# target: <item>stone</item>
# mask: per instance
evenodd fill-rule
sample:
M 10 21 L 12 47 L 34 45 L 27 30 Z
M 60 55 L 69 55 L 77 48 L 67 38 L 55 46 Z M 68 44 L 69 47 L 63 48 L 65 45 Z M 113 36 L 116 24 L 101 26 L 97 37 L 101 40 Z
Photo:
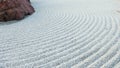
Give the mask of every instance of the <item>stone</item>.
M 29 15 L 35 12 L 34 8 L 32 6 L 30 0 L 0 0 L 0 21 L 8 21 L 15 20 L 19 20 L 23 19 L 26 15 Z

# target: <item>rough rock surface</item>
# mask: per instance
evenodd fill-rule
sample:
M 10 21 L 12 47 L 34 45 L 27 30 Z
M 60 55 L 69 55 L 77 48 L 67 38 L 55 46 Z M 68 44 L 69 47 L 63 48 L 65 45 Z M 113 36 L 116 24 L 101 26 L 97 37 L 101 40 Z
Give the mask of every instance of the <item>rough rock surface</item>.
M 0 21 L 4 21 L 17 20 L 23 19 L 26 15 L 29 15 L 35 12 L 34 8 L 31 6 L 30 0 L 0 0 Z

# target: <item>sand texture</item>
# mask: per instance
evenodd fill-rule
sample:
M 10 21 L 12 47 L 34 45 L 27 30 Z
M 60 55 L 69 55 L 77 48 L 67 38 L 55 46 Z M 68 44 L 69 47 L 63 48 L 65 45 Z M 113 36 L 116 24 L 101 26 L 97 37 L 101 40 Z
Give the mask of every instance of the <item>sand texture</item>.
M 0 26 L 0 68 L 120 68 L 120 15 L 119 11 L 120 7 L 120 1 L 116 0 L 31 0 L 32 4 L 36 11 L 33 15 L 29 16 L 24 19 L 20 21 L 13 21 L 5 23 L 1 23 Z

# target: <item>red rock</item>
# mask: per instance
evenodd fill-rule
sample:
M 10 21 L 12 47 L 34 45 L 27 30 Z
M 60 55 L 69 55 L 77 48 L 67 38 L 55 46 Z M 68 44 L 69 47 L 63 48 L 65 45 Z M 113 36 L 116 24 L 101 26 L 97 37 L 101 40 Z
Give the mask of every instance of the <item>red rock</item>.
M 4 21 L 17 20 L 23 19 L 26 15 L 29 15 L 35 12 L 34 8 L 31 6 L 30 0 L 0 0 L 0 21 Z

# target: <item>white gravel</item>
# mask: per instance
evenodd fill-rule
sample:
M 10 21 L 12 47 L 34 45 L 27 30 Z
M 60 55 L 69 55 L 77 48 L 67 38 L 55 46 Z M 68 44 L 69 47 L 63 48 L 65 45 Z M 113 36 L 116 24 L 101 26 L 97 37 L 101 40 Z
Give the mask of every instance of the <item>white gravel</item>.
M 120 68 L 120 15 L 119 11 L 120 9 L 119 0 L 31 0 L 34 7 L 36 11 L 33 15 L 29 16 L 24 19 L 20 21 L 13 21 L 5 23 L 1 22 L 0 27 L 0 68 Z

